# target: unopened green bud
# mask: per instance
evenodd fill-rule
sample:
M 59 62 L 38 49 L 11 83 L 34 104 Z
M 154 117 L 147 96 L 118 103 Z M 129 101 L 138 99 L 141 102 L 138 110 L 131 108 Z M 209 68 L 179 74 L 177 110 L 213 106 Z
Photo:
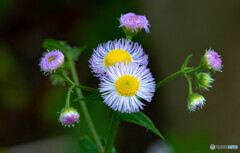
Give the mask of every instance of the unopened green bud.
M 205 90 L 209 90 L 207 89 L 212 87 L 211 84 L 214 80 L 209 73 L 199 73 L 195 75 L 196 83 L 197 88 Z

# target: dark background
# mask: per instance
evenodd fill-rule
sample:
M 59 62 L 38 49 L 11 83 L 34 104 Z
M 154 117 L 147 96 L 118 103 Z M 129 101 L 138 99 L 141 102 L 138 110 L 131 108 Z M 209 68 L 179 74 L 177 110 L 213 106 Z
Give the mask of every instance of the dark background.
M 216 152 L 220 150 L 210 151 L 209 144 L 240 145 L 240 131 L 239 112 L 240 104 L 239 96 L 240 86 L 239 50 L 240 34 L 240 0 L 203 0 L 199 1 L 183 0 L 142 0 L 138 1 L 130 0 L 106 0 L 102 1 L 94 0 L 90 1 L 64 0 L 0 0 L 0 123 L 0 147 L 3 152 L 59 152 L 80 152 L 78 142 L 81 137 L 90 133 L 82 115 L 80 119 L 81 123 L 74 128 L 63 128 L 58 121 L 58 112 L 64 107 L 67 88 L 63 86 L 53 86 L 47 77 L 42 74 L 38 65 L 43 52 L 45 51 L 41 46 L 44 39 L 49 38 L 64 40 L 73 46 L 80 46 L 87 45 L 88 49 L 81 56 L 76 64 L 78 69 L 80 82 L 85 85 L 98 87 L 98 80 L 91 74 L 88 62 L 93 50 L 100 43 L 119 38 L 125 37 L 121 29 L 118 29 L 120 15 L 130 12 L 146 15 L 151 25 L 150 34 L 143 32 L 132 40 L 141 43 L 149 58 L 149 66 L 157 82 L 179 70 L 181 65 L 189 54 L 194 54 L 189 65 L 198 66 L 201 57 L 207 48 L 212 48 L 222 55 L 223 63 L 223 72 L 211 75 L 217 80 L 213 83 L 213 88 L 208 92 L 200 92 L 208 100 L 203 110 L 191 113 L 187 112 L 187 105 L 188 87 L 186 79 L 182 77 L 173 80 L 159 89 L 155 94 L 154 100 L 146 106 L 143 112 L 149 116 L 166 139 L 163 143 L 157 136 L 143 128 L 129 123 L 121 123 L 117 134 L 116 147 L 119 153 L 157 153 L 148 148 L 156 148 L 166 153 L 171 153 L 171 148 L 176 152 L 190 153 L 197 152 Z M 106 136 L 110 120 L 111 110 L 102 103 L 88 102 L 88 106 L 95 125 L 100 136 Z M 76 101 L 71 103 L 80 111 L 80 107 Z

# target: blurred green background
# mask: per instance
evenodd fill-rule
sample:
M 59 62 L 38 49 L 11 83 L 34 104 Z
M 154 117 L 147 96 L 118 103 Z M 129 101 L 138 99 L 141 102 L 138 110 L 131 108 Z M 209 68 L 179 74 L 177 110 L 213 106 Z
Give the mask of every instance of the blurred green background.
M 124 37 L 124 33 L 118 28 L 120 15 L 130 12 L 146 15 L 151 25 L 150 34 L 143 32 L 132 41 L 138 41 L 149 56 L 149 66 L 157 82 L 179 70 L 181 65 L 189 54 L 194 54 L 189 64 L 197 66 L 205 50 L 209 48 L 215 49 L 223 57 L 223 73 L 217 73 L 212 75 L 216 81 L 213 84 L 213 88 L 208 92 L 202 92 L 207 101 L 204 109 L 197 112 L 189 113 L 187 107 L 188 86 L 186 80 L 182 77 L 173 80 L 156 92 L 153 101 L 145 107 L 144 112 L 149 116 L 166 139 L 165 143 L 160 141 L 159 137 L 141 127 L 128 123 L 121 123 L 117 134 L 116 147 L 119 153 L 195 153 L 220 152 L 220 150 L 210 151 L 209 144 L 240 145 L 240 128 L 239 115 L 240 101 L 238 96 L 240 89 L 240 69 L 239 64 L 240 50 L 240 0 L 203 0 L 199 1 L 183 0 L 138 0 L 101 0 L 91 0 L 0 0 L 0 109 L 0 152 L 43 153 L 81 152 L 78 142 L 82 136 L 88 135 L 89 131 L 82 115 L 81 122 L 74 129 L 63 128 L 58 121 L 58 112 L 64 107 L 67 88 L 63 86 L 53 86 L 47 77 L 42 74 L 38 65 L 43 52 L 45 51 L 41 46 L 44 39 L 49 38 L 66 41 L 73 46 L 87 45 L 88 49 L 82 54 L 77 63 L 80 82 L 85 85 L 98 87 L 98 80 L 91 74 L 88 62 L 93 50 L 100 43 Z M 88 106 L 95 125 L 100 136 L 105 137 L 108 131 L 111 110 L 102 103 L 88 102 Z M 71 104 L 80 111 L 80 107 L 76 101 Z

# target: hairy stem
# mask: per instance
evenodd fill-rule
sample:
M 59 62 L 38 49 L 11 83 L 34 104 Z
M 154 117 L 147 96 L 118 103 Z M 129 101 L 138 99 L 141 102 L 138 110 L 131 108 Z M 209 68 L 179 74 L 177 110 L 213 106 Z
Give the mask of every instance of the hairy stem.
M 112 119 L 109 131 L 107 140 L 105 153 L 112 153 L 112 149 L 114 144 L 114 141 L 117 129 L 119 123 L 119 119 L 118 114 L 120 112 L 114 111 L 113 112 Z
M 104 153 L 104 149 L 101 143 L 97 133 L 95 129 L 94 125 L 89 114 L 87 107 L 84 101 L 81 101 L 80 104 L 82 110 L 87 122 L 88 126 L 93 137 L 95 141 L 100 152 L 100 153 Z M 67 58 L 69 61 L 69 63 L 72 75 L 73 80 L 76 85 L 76 86 L 80 86 L 80 84 L 78 78 L 77 72 L 75 67 L 75 63 L 73 61 L 70 56 L 67 56 Z M 81 89 L 77 88 L 75 88 L 78 99 L 81 99 L 83 97 Z

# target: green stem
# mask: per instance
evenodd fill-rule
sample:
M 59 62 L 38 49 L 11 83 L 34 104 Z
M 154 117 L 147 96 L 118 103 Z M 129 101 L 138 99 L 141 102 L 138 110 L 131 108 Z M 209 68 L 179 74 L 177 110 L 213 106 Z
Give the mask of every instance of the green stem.
M 69 85 L 74 86 L 83 90 L 95 93 L 99 93 L 99 91 L 97 89 L 85 86 L 81 85 L 77 85 L 70 79 L 69 78 L 63 71 L 59 74 L 65 79 L 65 80 Z
M 61 71 L 60 75 L 64 78 L 67 83 L 72 86 L 76 84 L 71 80 L 69 78 L 65 73 L 64 71 Z
M 118 114 L 120 112 L 114 111 L 112 117 L 112 119 L 109 132 L 108 135 L 106 146 L 105 149 L 106 147 L 105 153 L 112 153 L 112 149 L 114 144 L 114 141 L 117 129 L 119 123 L 119 119 Z
M 199 65 L 197 68 L 187 71 L 186 74 L 189 74 L 203 70 L 202 69 L 201 65 L 200 67 Z
M 189 94 L 190 96 L 193 92 L 192 91 L 192 85 L 191 78 L 189 76 L 185 75 L 186 79 L 187 78 L 189 86 Z
M 172 79 L 185 73 L 183 71 L 179 71 L 169 76 L 163 80 L 158 83 L 155 87 L 157 89 Z
M 177 72 L 176 72 L 173 74 L 169 76 L 163 80 L 158 83 L 157 84 L 155 87 L 157 89 L 172 79 L 181 75 L 185 74 L 189 74 L 197 72 L 202 70 L 202 68 L 203 67 L 199 66 L 198 67 L 194 69 L 188 68 L 183 69 L 185 70 L 181 70 Z M 189 71 L 185 71 L 189 69 L 190 69 Z
M 97 133 L 95 129 L 94 125 L 89 114 L 87 107 L 84 101 L 81 101 L 80 104 L 84 115 L 86 119 L 86 121 L 89 127 L 91 133 L 95 141 L 100 152 L 100 153 L 104 153 L 104 150 Z M 72 75 L 73 80 L 76 85 L 76 86 L 80 86 L 80 83 L 79 82 L 77 73 L 74 62 L 73 61 L 70 56 L 67 56 L 67 58 L 69 61 L 69 63 Z M 81 99 L 83 97 L 81 89 L 77 88 L 75 88 L 78 99 Z
M 68 90 L 66 101 L 66 104 L 65 108 L 69 108 L 70 106 L 70 96 L 72 91 L 75 86 L 71 86 Z
M 94 88 L 89 87 L 81 85 L 76 85 L 76 87 L 81 89 L 87 91 L 94 93 L 99 94 L 99 90 Z

